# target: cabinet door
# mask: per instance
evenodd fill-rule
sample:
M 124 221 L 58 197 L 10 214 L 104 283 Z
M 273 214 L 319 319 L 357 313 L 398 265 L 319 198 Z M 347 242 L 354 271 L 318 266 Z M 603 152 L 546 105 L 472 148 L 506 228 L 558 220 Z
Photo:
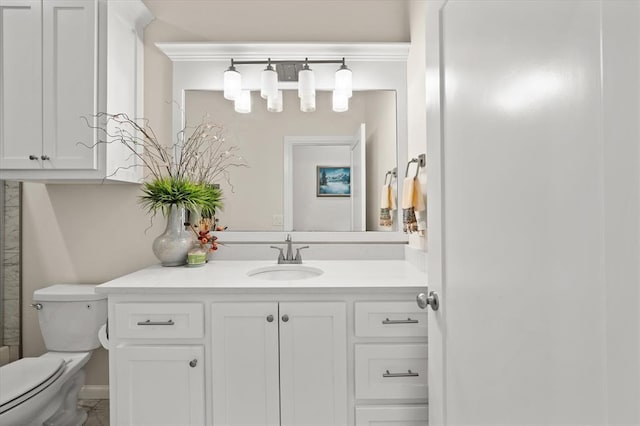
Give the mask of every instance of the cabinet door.
M 42 38 L 40 19 L 41 15 L 41 1 L 10 0 L 12 1 L 0 0 L 0 169 L 19 169 L 40 168 L 40 157 L 42 153 L 42 72 L 41 64 Z
M 116 357 L 117 417 L 115 424 L 122 426 L 172 426 L 203 425 L 205 417 L 204 392 L 204 359 L 202 346 L 123 346 L 116 347 L 115 352 Z
M 93 169 L 97 167 L 96 149 L 92 148 L 95 133 L 83 118 L 91 120 L 96 111 L 96 86 L 97 13 L 95 0 L 52 0 L 43 2 L 43 53 L 42 57 L 43 81 L 43 143 L 42 154 L 45 159 L 42 163 L 43 168 L 64 169 Z
M 279 425 L 278 330 L 278 305 L 274 302 L 268 303 L 213 303 L 212 308 L 212 369 L 214 389 L 213 408 L 213 424 L 223 426 Z
M 281 390 L 281 425 L 286 426 L 316 425 L 321 426 L 332 425 L 347 425 L 346 317 L 346 308 L 344 303 L 336 302 L 320 302 L 312 303 L 293 302 L 280 304 L 280 368 Z

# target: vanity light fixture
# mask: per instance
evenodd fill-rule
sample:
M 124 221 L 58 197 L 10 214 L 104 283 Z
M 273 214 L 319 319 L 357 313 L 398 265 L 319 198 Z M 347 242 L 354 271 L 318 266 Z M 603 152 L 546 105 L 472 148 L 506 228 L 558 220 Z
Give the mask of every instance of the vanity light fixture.
M 315 96 L 316 92 L 314 71 L 310 68 L 309 64 L 341 64 L 335 75 L 335 88 L 333 92 L 333 111 L 338 112 L 348 111 L 348 100 L 352 95 L 352 73 L 345 63 L 345 58 L 338 60 L 310 60 L 306 57 L 304 61 L 286 60 L 273 60 L 269 57 L 267 61 L 235 61 L 231 58 L 231 65 L 224 73 L 224 98 L 235 101 L 235 108 L 237 112 L 247 113 L 251 111 L 250 95 L 243 94 L 243 100 L 238 100 L 242 91 L 241 86 L 242 79 L 240 73 L 236 70 L 235 65 L 246 65 L 267 64 L 266 68 L 262 72 L 260 93 L 262 98 L 267 99 L 267 111 L 272 112 L 279 112 L 283 111 L 282 98 L 282 91 L 278 89 L 278 73 L 271 65 L 294 65 L 304 63 L 303 67 L 298 73 L 298 95 L 300 99 L 300 109 L 304 112 L 312 112 L 316 110 Z
M 242 89 L 241 86 L 242 86 L 241 82 L 242 80 L 241 75 L 236 69 L 234 65 L 234 61 L 231 59 L 231 64 L 229 68 L 224 72 L 224 98 L 228 100 L 235 101 L 238 96 L 239 96 Z
M 234 108 L 236 112 L 241 113 L 251 113 L 251 91 L 247 90 L 242 90 L 239 96 L 237 96 L 234 102 Z
M 334 90 L 332 94 L 332 108 L 334 112 L 344 112 L 348 110 L 349 101 L 349 97 L 347 96 L 345 92 L 337 91 L 339 90 Z
M 277 95 L 274 97 L 268 97 L 267 100 L 267 108 L 268 112 L 282 112 L 283 110 L 283 94 L 282 90 L 277 90 Z
M 277 85 L 278 81 L 278 76 L 276 71 L 271 65 L 271 61 L 269 57 L 267 67 L 261 72 L 261 96 L 263 99 L 267 99 L 270 97 L 276 97 L 277 95 L 278 89 Z
M 342 64 L 340 68 L 336 71 L 335 76 L 335 91 L 338 92 L 341 96 L 345 96 L 348 98 L 352 98 L 352 71 L 347 67 L 343 58 Z

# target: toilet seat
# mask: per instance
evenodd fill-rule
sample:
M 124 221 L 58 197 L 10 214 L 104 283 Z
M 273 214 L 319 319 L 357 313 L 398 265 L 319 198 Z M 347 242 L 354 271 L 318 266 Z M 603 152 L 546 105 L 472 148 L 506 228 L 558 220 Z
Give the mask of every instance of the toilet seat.
M 0 369 L 0 401 L 0 414 L 1 414 L 22 403 L 26 400 L 41 392 L 53 383 L 64 371 L 66 367 L 66 363 L 63 358 L 54 356 L 48 356 L 48 357 L 24 358 L 6 365 Z

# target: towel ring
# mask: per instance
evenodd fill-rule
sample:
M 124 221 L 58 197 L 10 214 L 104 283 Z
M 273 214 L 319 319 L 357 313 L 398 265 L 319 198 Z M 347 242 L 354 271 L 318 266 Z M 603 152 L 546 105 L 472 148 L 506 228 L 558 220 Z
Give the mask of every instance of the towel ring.
M 413 158 L 408 162 L 405 173 L 405 178 L 408 177 L 408 174 L 410 166 L 413 163 L 418 163 L 416 167 L 416 170 L 414 178 L 417 178 L 418 176 L 419 171 L 420 167 L 419 160 L 418 158 Z
M 391 183 L 392 179 L 392 173 L 391 171 L 387 171 L 384 178 L 384 185 L 387 185 L 387 177 L 390 176 L 391 176 L 389 180 L 389 184 Z

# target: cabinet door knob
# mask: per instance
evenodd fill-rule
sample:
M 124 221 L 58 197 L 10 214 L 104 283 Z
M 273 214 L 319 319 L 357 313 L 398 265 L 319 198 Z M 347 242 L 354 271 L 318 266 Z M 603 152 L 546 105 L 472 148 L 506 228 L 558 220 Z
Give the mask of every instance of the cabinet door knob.
M 42 155 L 41 158 L 41 160 L 46 161 L 46 160 L 50 160 L 50 157 L 46 155 Z
M 289 319 L 288 314 L 287 316 L 286 314 L 282 316 L 282 321 L 284 322 L 288 322 Z
M 274 319 L 273 315 L 268 315 L 266 318 L 267 322 L 271 323 L 272 321 L 273 323 Z
M 198 363 L 197 359 L 194 359 L 189 362 L 189 366 L 193 368 L 197 366 L 197 361 Z
M 35 155 L 29 155 L 29 160 L 36 160 L 39 158 Z

